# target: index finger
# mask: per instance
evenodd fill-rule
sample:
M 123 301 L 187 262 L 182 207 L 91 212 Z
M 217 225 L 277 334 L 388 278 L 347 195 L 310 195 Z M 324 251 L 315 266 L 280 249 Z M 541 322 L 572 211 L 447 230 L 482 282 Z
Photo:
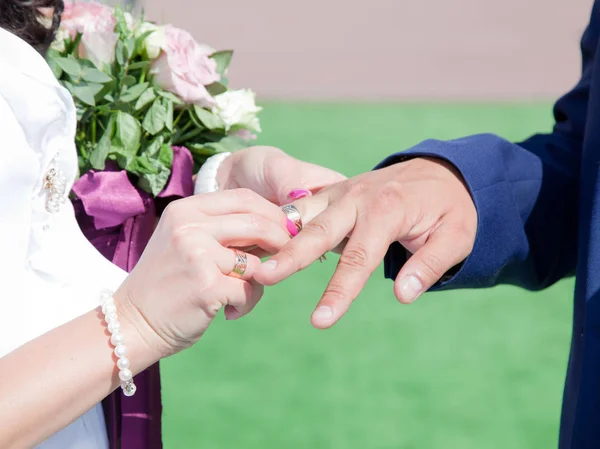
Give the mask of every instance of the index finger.
M 393 225 L 389 220 L 387 225 L 380 220 L 374 219 L 368 213 L 359 215 L 356 226 L 349 240 L 342 253 L 335 271 L 324 293 L 311 318 L 312 325 L 318 328 L 328 328 L 334 325 L 346 312 L 352 303 L 358 296 L 371 276 L 383 259 L 389 246 L 389 237 L 392 233 Z
M 189 208 L 188 210 L 198 211 L 205 215 L 214 216 L 235 214 L 256 214 L 277 223 L 281 223 L 284 229 L 286 225 L 286 217 L 279 207 L 261 196 L 255 192 L 249 189 L 240 188 L 240 189 L 225 190 L 195 195 L 178 200 L 172 204 L 176 203 L 183 208 Z
M 258 267 L 254 275 L 255 280 L 264 285 L 273 285 L 310 265 L 317 260 L 324 254 L 339 245 L 353 229 L 356 221 L 356 206 L 350 201 L 340 201 L 333 204 L 305 226 L 299 234 L 291 240 L 275 255 Z

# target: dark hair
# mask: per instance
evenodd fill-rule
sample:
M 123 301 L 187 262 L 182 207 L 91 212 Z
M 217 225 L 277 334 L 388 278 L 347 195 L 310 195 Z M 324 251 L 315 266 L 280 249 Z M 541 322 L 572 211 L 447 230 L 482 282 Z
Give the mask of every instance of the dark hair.
M 64 8 L 64 4 L 63 0 L 0 0 L 0 27 L 6 29 L 27 42 L 39 52 L 44 55 L 54 39 L 55 34 L 60 24 L 60 19 Z M 53 8 L 52 24 L 48 27 L 48 19 L 46 19 L 40 10 L 42 8 Z

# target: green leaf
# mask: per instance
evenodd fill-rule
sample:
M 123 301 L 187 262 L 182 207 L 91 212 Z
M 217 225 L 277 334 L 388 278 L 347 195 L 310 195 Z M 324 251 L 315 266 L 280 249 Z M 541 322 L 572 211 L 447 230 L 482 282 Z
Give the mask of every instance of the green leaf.
M 135 40 L 133 37 L 129 37 L 125 42 L 126 55 L 127 59 L 131 59 L 134 55 L 135 49 Z
M 173 132 L 173 123 L 174 109 L 173 102 L 168 99 L 164 98 L 163 99 L 163 104 L 165 107 L 166 111 L 165 126 L 169 131 Z
M 51 68 L 55 78 L 60 79 L 63 73 L 62 69 L 55 60 L 58 57 L 60 57 L 60 53 L 55 50 L 51 49 L 47 51 L 46 58 L 48 63 Z
M 129 70 L 136 70 L 145 68 L 149 65 L 151 61 L 147 60 L 143 60 L 145 61 L 138 61 L 133 63 L 129 65 Z
M 151 134 L 154 135 L 161 131 L 165 127 L 166 117 L 167 112 L 165 107 L 159 100 L 155 100 L 151 107 L 147 112 L 142 123 L 143 128 Z
M 104 85 L 95 83 L 81 83 L 78 85 L 82 86 L 86 86 L 93 94 L 95 96 L 104 89 Z
M 183 105 L 186 103 L 185 102 L 175 95 L 169 92 L 165 91 L 161 89 L 156 89 L 158 95 L 159 95 L 170 100 L 175 104 L 178 105 Z
M 106 94 L 104 97 L 104 98 L 106 101 L 111 103 L 115 101 L 114 97 L 110 94 Z
M 143 92 L 139 97 L 134 107 L 136 111 L 138 111 L 142 109 L 156 98 L 156 95 L 153 88 L 149 88 Z
M 166 167 L 171 167 L 173 162 L 173 149 L 171 145 L 165 144 L 161 146 L 159 156 L 159 161 Z
M 218 142 L 208 142 L 210 143 L 205 143 L 204 146 L 206 148 L 212 149 L 217 153 L 219 153 L 228 152 L 229 150 L 226 145 L 224 145 Z
M 135 153 L 139 147 L 141 138 L 141 129 L 139 121 L 131 115 L 125 112 L 119 111 L 117 114 L 117 136 L 122 146 L 126 151 Z
M 207 143 L 206 146 L 213 147 L 218 144 L 221 149 L 224 149 L 225 152 L 234 152 L 246 148 L 251 145 L 246 141 L 238 137 L 232 136 L 227 136 L 223 138 L 218 142 Z
M 130 75 L 128 75 L 124 77 L 122 81 L 124 85 L 130 87 L 135 85 L 139 82 L 137 80 L 134 76 Z
M 227 87 L 219 82 L 216 82 L 206 86 L 207 91 L 213 96 L 213 97 L 221 94 L 225 92 L 227 92 Z
M 94 68 L 96 67 L 92 61 L 88 59 L 76 57 L 77 61 L 78 61 L 82 68 L 86 68 L 86 67 L 90 68 Z
M 160 171 L 156 174 L 152 174 L 142 175 L 138 183 L 139 187 L 156 197 L 163 190 L 167 183 L 171 174 L 171 170 L 161 165 Z
M 113 131 L 114 125 L 114 120 L 112 116 L 106 130 L 94 149 L 91 153 L 89 159 L 90 163 L 94 169 L 100 170 L 104 170 L 105 168 L 106 159 L 111 149 L 111 136 Z
M 72 89 L 72 95 L 82 102 L 90 106 L 95 106 L 95 93 L 93 89 L 86 85 L 75 85 Z
M 82 69 L 80 65 L 77 60 L 71 57 L 68 58 L 64 57 L 57 57 L 53 59 L 59 67 L 65 72 L 71 76 L 75 79 L 80 77 Z
M 137 84 L 132 86 L 126 89 L 124 93 L 120 96 L 119 100 L 122 102 L 127 103 L 131 102 L 137 99 L 148 87 L 149 83 L 145 82 L 147 83 Z
M 198 106 L 194 106 L 194 111 L 197 117 L 203 125 L 207 128 L 211 130 L 220 129 L 224 129 L 225 126 L 222 120 L 217 116 L 211 112 Z
M 158 174 L 161 168 L 160 164 L 155 160 L 151 160 L 147 154 L 142 154 L 136 158 L 134 162 L 131 167 L 128 168 L 132 171 L 137 172 L 137 174 Z
M 127 150 L 113 141 L 111 145 L 110 151 L 108 159 L 116 161 L 120 168 L 125 169 L 130 165 L 135 158 L 135 153 Z
M 211 58 L 215 60 L 217 64 L 217 71 L 219 75 L 224 76 L 227 72 L 229 66 L 233 55 L 233 50 L 224 50 L 222 51 L 218 51 L 212 54 Z
M 70 39 L 70 38 L 66 40 L 66 53 L 70 54 L 71 55 L 77 55 L 78 51 L 78 48 L 82 38 L 82 33 L 77 33 L 74 39 Z
M 117 22 L 116 31 L 122 36 L 128 36 L 131 32 L 128 27 L 123 8 L 119 5 L 117 5 L 114 10 L 114 16 Z
M 151 156 L 154 157 L 158 154 L 164 142 L 164 137 L 161 135 L 153 139 L 151 143 L 147 146 L 145 152 Z
M 115 52 L 116 60 L 120 66 L 124 66 L 126 60 L 127 60 L 125 47 L 122 40 L 118 40 Z
M 211 156 L 217 153 L 217 152 L 214 148 L 206 147 L 202 144 L 196 143 L 198 144 L 188 144 L 188 148 L 192 153 L 192 154 L 205 157 Z
M 81 77 L 83 80 L 95 83 L 106 83 L 112 81 L 112 77 L 111 77 L 102 71 L 94 68 L 84 67 L 81 74 Z

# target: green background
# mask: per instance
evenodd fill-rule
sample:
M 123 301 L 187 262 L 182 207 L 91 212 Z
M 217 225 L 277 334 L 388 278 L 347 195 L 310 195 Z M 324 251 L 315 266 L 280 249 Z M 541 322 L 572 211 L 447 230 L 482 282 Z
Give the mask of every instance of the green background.
M 253 314 L 237 322 L 226 322 L 221 315 L 196 347 L 163 362 L 165 448 L 290 449 L 400 449 L 417 448 L 463 449 L 508 448 L 556 448 L 562 389 L 568 349 L 573 289 L 570 279 L 536 295 L 513 287 L 428 294 L 411 306 L 400 305 L 394 298 L 391 281 L 384 280 L 381 268 L 372 278 L 347 315 L 335 328 L 321 332 L 310 327 L 309 316 L 335 267 L 334 255 L 323 265 L 313 266 L 267 292 Z M 406 148 L 428 137 L 447 139 L 482 132 L 493 132 L 510 139 L 521 139 L 532 133 L 551 129 L 551 104 L 473 105 L 266 104 L 262 117 L 264 131 L 259 142 L 277 146 L 300 158 L 334 168 L 349 176 L 368 170 L 387 155 Z

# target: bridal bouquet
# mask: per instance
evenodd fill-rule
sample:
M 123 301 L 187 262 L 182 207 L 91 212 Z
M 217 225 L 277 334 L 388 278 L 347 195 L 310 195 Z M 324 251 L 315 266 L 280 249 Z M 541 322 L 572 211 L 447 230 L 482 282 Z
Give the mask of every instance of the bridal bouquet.
M 156 197 L 165 189 L 171 173 L 175 148 L 184 147 L 192 153 L 196 170 L 207 157 L 217 152 L 234 150 L 247 146 L 260 130 L 254 93 L 249 89 L 228 90 L 227 72 L 232 56 L 231 50 L 218 51 L 197 41 L 187 32 L 170 25 L 158 25 L 133 16 L 119 7 L 113 8 L 98 2 L 66 2 L 61 26 L 48 55 L 48 62 L 60 82 L 72 95 L 77 107 L 78 121 L 76 139 L 81 175 L 91 170 L 102 171 L 110 164 L 126 171 L 134 185 Z

